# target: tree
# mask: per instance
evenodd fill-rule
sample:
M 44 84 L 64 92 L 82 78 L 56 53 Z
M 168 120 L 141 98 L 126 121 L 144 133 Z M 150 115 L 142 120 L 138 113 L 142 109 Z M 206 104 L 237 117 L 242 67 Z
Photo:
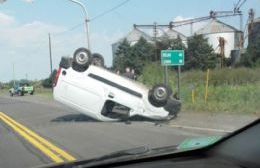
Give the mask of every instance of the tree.
M 113 68 L 117 70 L 121 70 L 119 71 L 123 72 L 126 65 L 127 63 L 128 65 L 130 61 L 131 51 L 131 47 L 129 43 L 125 38 L 120 44 L 115 54 L 116 56 L 114 60 L 113 61 Z
M 134 68 L 137 74 L 140 74 L 142 71 L 144 64 L 148 62 L 151 62 L 153 57 L 154 57 L 155 53 L 155 48 L 153 44 L 146 42 L 148 41 L 141 37 L 136 44 L 131 47 L 131 60 L 132 62 L 130 66 Z
M 214 50 L 210 44 L 209 46 L 207 39 L 205 38 L 201 35 L 194 35 L 194 36 L 188 39 L 188 48 L 185 57 L 185 63 L 184 68 L 187 69 L 200 69 L 205 70 L 209 68 L 215 68 L 217 63 L 217 56 L 214 52 Z
M 42 86 L 46 88 L 52 88 L 52 84 L 53 84 L 55 77 L 57 73 L 57 71 L 58 70 L 54 69 L 51 75 L 47 78 L 42 81 Z
M 122 42 L 119 46 L 117 51 L 116 52 L 116 57 L 114 60 L 114 69 L 119 70 L 122 72 L 124 72 L 125 68 L 128 67 L 134 69 L 137 74 L 140 74 L 145 63 L 146 62 L 150 62 L 153 57 L 155 53 L 155 49 L 153 45 L 149 43 L 143 38 L 141 37 L 138 41 L 137 43 L 132 46 L 130 46 L 130 45 L 126 39 L 122 41 Z
M 157 43 L 157 46 L 159 50 L 165 50 L 169 49 L 178 50 L 186 50 L 186 47 L 182 41 L 182 40 L 179 35 L 176 39 L 163 38 L 162 40 Z

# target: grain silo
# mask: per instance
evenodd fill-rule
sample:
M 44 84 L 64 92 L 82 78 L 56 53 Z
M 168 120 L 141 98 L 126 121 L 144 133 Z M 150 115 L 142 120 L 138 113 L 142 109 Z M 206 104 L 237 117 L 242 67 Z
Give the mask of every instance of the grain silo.
M 167 30 L 163 31 L 162 35 L 158 38 L 162 39 L 165 38 L 173 39 L 177 39 L 179 37 L 186 46 L 187 44 L 187 37 L 183 34 L 177 31 L 172 28 L 168 28 Z
M 239 30 L 234 27 L 220 21 L 216 19 L 211 19 L 207 25 L 197 31 L 196 34 L 200 34 L 207 38 L 210 45 L 212 45 L 212 46 L 216 53 L 220 53 L 220 43 L 221 41 L 224 42 L 224 55 L 226 58 L 230 58 L 232 49 L 233 50 L 237 50 L 240 48 L 241 44 L 241 38 L 243 37 L 243 33 Z
M 248 44 L 251 45 L 249 44 L 254 44 L 256 42 L 257 38 L 260 38 L 260 17 L 259 17 L 255 19 L 254 18 L 253 22 L 248 25 Z
M 115 57 L 115 54 L 121 42 L 125 39 L 131 44 L 129 45 L 134 45 L 141 37 L 148 41 L 148 42 L 152 42 L 152 38 L 149 35 L 135 27 L 126 35 L 126 36 L 120 39 L 116 42 L 112 44 L 112 49 L 113 61 Z

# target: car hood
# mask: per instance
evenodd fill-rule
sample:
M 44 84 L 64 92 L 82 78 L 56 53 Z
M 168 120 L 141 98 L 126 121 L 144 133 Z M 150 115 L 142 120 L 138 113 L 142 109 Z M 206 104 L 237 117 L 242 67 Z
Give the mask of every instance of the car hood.
M 145 146 L 123 150 L 115 152 L 92 159 L 83 160 L 71 162 L 67 162 L 59 164 L 53 164 L 41 166 L 43 168 L 58 168 L 66 166 L 67 167 L 77 167 L 82 165 L 87 166 L 99 165 L 100 164 L 110 162 L 115 162 L 129 160 L 148 157 L 151 156 L 156 156 L 166 154 L 176 153 L 184 151 L 196 149 L 208 146 L 218 141 L 223 137 L 221 136 L 211 136 L 209 137 L 189 138 L 185 140 L 178 145 L 168 146 L 157 148 L 155 148 L 151 149 Z

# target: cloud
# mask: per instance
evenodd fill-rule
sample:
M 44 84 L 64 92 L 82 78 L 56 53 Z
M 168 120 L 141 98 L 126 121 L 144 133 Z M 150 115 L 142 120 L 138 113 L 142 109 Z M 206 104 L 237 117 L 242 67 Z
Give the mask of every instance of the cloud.
M 39 42 L 43 39 L 47 38 L 47 34 L 50 32 L 57 32 L 62 31 L 65 29 L 64 28 L 56 26 L 49 24 L 44 23 L 39 21 L 35 21 L 31 23 L 26 23 L 26 24 L 15 27 L 9 27 L 4 29 L 0 29 L 0 39 L 5 41 L 6 45 L 8 45 L 14 47 L 27 47 L 33 44 L 35 44 Z
M 1 25 L 0 23 L 0 29 L 3 25 L 6 26 L 7 26 L 15 22 L 15 21 L 14 17 L 8 15 L 4 13 L 0 12 L 0 21 Z
M 29 3 L 33 3 L 35 1 L 33 0 L 22 0 L 25 2 Z
M 25 78 L 26 75 L 30 79 L 42 79 L 48 77 L 50 73 L 48 40 L 48 33 L 51 32 L 52 42 L 53 67 L 58 69 L 59 62 L 62 56 L 72 56 L 73 52 L 79 47 L 86 47 L 86 37 L 84 29 L 84 26 L 80 27 L 76 30 L 66 32 L 69 28 L 39 21 L 33 21 L 28 23 L 20 24 L 14 17 L 4 14 L 3 14 L 0 20 L 5 20 L 6 26 L 0 26 L 0 44 L 1 58 L 0 65 L 1 69 L 0 74 L 0 81 L 8 81 L 12 79 L 13 75 L 12 69 L 13 63 L 15 66 L 15 78 L 20 79 Z M 103 55 L 107 66 L 111 66 L 112 62 L 112 51 L 111 44 L 124 35 L 120 30 L 115 30 L 114 34 L 106 31 L 100 32 L 91 32 L 91 48 L 93 53 L 97 52 Z M 64 32 L 66 33 L 59 33 Z
M 29 23 L 21 24 L 17 23 L 14 18 L 7 15 L 0 15 L 6 17 L 1 17 L 0 21 L 1 20 L 5 20 L 6 25 L 10 26 L 0 26 L 0 44 L 1 58 L 0 65 L 1 69 L 0 74 L 0 81 L 7 81 L 12 79 L 12 70 L 11 72 L 13 62 L 15 64 L 16 78 L 18 79 L 23 78 L 27 72 L 30 79 L 40 79 L 44 78 L 48 76 L 49 72 L 48 43 L 48 32 L 54 33 L 63 31 L 66 29 L 63 27 L 54 25 L 38 21 L 34 21 Z
M 193 17 L 186 17 L 180 16 L 176 16 L 173 20 L 174 22 L 186 20 L 191 19 L 193 19 Z

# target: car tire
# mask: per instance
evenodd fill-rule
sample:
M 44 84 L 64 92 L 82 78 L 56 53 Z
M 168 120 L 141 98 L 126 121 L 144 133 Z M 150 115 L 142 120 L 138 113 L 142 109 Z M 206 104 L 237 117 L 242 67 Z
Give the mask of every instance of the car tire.
M 104 59 L 102 55 L 98 53 L 94 53 L 93 55 L 92 53 L 92 64 L 100 67 L 104 67 Z
M 34 94 L 34 91 L 33 91 L 29 94 L 32 95 Z
M 22 91 L 18 91 L 18 95 L 20 96 L 24 96 L 24 93 Z
M 156 107 L 162 107 L 167 104 L 167 101 L 170 95 L 172 95 L 172 90 L 167 86 L 163 84 L 157 84 L 159 85 L 155 85 L 149 92 L 148 95 L 148 99 L 151 104 Z
M 13 97 L 13 93 L 11 92 L 10 91 L 10 96 Z
M 67 57 L 62 57 L 59 65 L 61 68 L 67 69 L 71 67 L 72 66 L 73 58 Z
M 166 105 L 164 107 L 165 110 L 169 112 L 168 119 L 170 120 L 176 118 L 178 113 L 180 112 L 181 108 L 181 101 L 176 99 L 172 94 L 168 99 Z
M 81 72 L 86 70 L 91 63 L 92 58 L 91 53 L 88 49 L 84 48 L 81 48 L 77 49 L 74 53 L 73 57 L 73 61 L 72 66 L 74 70 Z

